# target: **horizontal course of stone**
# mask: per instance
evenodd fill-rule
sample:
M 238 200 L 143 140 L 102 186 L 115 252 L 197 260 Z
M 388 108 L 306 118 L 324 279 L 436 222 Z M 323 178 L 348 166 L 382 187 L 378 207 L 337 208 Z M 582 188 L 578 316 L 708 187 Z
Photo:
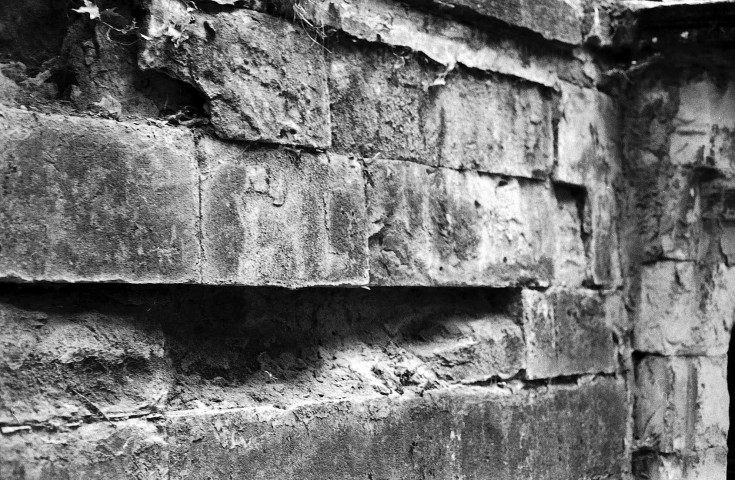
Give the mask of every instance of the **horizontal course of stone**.
M 0 277 L 15 281 L 173 283 L 303 286 L 322 285 L 484 285 L 549 284 L 557 271 L 576 264 L 569 281 L 587 276 L 584 244 L 568 252 L 567 242 L 581 242 L 582 227 L 574 203 L 542 181 L 427 166 L 411 162 L 375 159 L 363 161 L 333 153 L 309 153 L 286 147 L 230 143 L 207 137 L 197 138 L 188 130 L 2 108 L 0 119 L 0 164 L 4 172 L 0 219 L 6 227 L 0 234 Z M 547 221 L 558 210 L 558 222 Z
M 628 408 L 625 384 L 618 376 L 611 323 L 602 307 L 609 300 L 595 292 L 558 291 L 547 296 L 534 291 L 483 289 L 404 288 L 348 289 L 231 289 L 183 286 L 70 285 L 48 289 L 26 286 L 7 287 L 0 295 L 0 446 L 0 474 L 4 478 L 56 478 L 87 471 L 92 477 L 125 478 L 137 467 L 151 478 L 252 477 L 259 471 L 270 477 L 313 478 L 348 478 L 370 472 L 381 478 L 412 478 L 429 471 L 442 478 L 453 475 L 488 478 L 584 478 L 619 473 L 626 460 L 624 445 Z M 540 371 L 540 358 L 558 358 L 554 371 Z M 527 373 L 546 380 L 534 382 L 523 377 Z

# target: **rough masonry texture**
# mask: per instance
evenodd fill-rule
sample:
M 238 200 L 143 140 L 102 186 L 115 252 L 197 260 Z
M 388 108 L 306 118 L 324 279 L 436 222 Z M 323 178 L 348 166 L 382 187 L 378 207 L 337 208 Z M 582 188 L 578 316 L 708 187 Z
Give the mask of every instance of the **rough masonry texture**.
M 229 479 L 595 479 L 718 480 L 727 478 L 730 398 L 729 366 L 735 283 L 735 81 L 731 59 L 735 8 L 723 2 L 645 2 L 581 0 L 360 0 L 71 0 L 67 2 L 20 0 L 0 4 L 0 365 L 0 479 Z

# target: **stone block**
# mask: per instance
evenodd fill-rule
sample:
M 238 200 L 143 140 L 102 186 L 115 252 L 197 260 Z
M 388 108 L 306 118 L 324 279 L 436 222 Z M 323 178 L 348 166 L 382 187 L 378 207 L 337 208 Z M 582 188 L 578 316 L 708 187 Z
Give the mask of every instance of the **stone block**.
M 40 114 L 3 108 L 0 112 L 0 169 L 3 173 L 0 207 L 0 223 L 5 226 L 0 233 L 0 278 L 25 281 L 112 281 L 142 283 L 177 283 L 198 281 L 199 246 L 198 241 L 198 179 L 193 138 L 188 131 L 172 128 L 158 128 L 91 118 Z
M 197 10 L 189 12 L 186 5 L 178 0 L 152 0 L 145 31 L 147 38 L 139 55 L 140 68 L 157 70 L 194 85 L 208 99 L 212 124 L 221 138 L 329 148 L 331 142 L 327 71 L 322 47 L 301 27 L 284 19 L 245 9 L 239 9 L 210 14 Z
M 735 279 L 735 269 L 724 265 L 704 268 L 692 262 L 663 261 L 643 266 L 641 273 L 640 297 L 637 317 L 634 323 L 634 346 L 636 350 L 664 355 L 721 355 L 727 353 L 733 320 L 732 315 L 735 301 L 731 294 Z
M 727 360 L 726 356 L 714 357 L 672 357 L 646 356 L 636 366 L 635 436 L 641 444 L 650 446 L 661 452 L 688 455 L 694 452 L 704 452 L 715 447 L 726 448 L 729 425 L 729 400 L 727 378 Z
M 554 191 L 556 202 L 553 212 L 554 238 L 555 245 L 554 260 L 554 281 L 556 285 L 571 287 L 580 287 L 588 277 L 588 247 L 589 225 L 585 225 L 586 190 L 580 188 L 558 185 L 554 185 Z
M 430 393 L 420 397 L 318 403 L 287 409 L 264 408 L 217 413 L 180 412 L 168 415 L 167 427 L 171 449 L 169 456 L 172 478 L 317 478 L 321 479 L 394 478 L 501 478 L 506 479 L 619 478 L 629 460 L 624 451 L 626 428 L 626 395 L 623 382 L 605 380 L 583 385 L 518 392 L 512 396 L 498 388 L 458 388 Z
M 428 165 L 462 169 L 475 169 L 484 172 L 534 178 L 546 176 L 553 162 L 553 135 L 551 125 L 551 98 L 546 90 L 533 84 L 498 75 L 471 74 L 464 70 L 449 74 L 412 55 L 397 61 L 392 51 L 379 48 L 368 51 L 347 45 L 336 45 L 330 60 L 330 89 L 332 100 L 333 132 L 335 148 L 340 152 L 357 153 L 363 156 L 410 160 Z
M 551 290 L 545 293 L 526 289 L 523 293 L 523 318 L 527 357 L 527 376 L 532 379 L 551 378 L 562 376 L 583 374 L 610 373 L 616 370 L 616 351 L 611 323 L 606 316 L 607 312 L 603 300 L 597 292 L 580 290 L 580 291 Z
M 141 419 L 137 419 L 111 424 L 99 422 L 50 432 L 41 430 L 27 431 L 0 435 L 0 478 L 7 480 L 44 479 L 70 479 L 74 478 L 105 479 L 143 478 L 153 480 L 170 478 L 168 464 L 168 448 L 165 432 L 154 423 Z
M 339 155 L 311 154 L 267 147 L 251 148 L 245 145 L 227 144 L 211 139 L 202 139 L 199 146 L 204 172 L 202 183 L 202 239 L 204 259 L 203 283 L 251 285 L 276 285 L 294 287 L 317 285 L 363 285 L 368 281 L 365 193 L 361 166 L 358 162 Z
M 680 82 L 678 93 L 678 109 L 672 121 L 674 130 L 671 135 L 669 147 L 669 157 L 672 164 L 684 166 L 700 166 L 714 168 L 721 171 L 732 173 L 735 169 L 735 82 L 730 81 L 724 84 L 706 74 L 701 74 L 689 80 Z
M 404 161 L 376 160 L 367 165 L 368 182 L 367 195 L 370 230 L 370 263 L 371 283 L 377 285 L 465 285 L 501 287 L 521 283 L 548 284 L 552 274 L 553 232 L 548 220 L 551 215 L 551 195 L 546 185 L 533 181 L 480 174 L 476 172 L 433 168 Z
M 7 295 L 0 304 L 0 329 L 4 333 L 0 339 L 0 424 L 39 424 L 62 421 L 77 421 L 103 414 L 110 418 L 138 415 L 149 410 L 165 397 L 174 380 L 164 350 L 164 335 L 154 323 L 128 315 L 124 311 L 108 312 L 92 309 L 80 311 L 68 298 L 35 295 L 32 307 L 10 303 L 17 297 Z
M 475 20 L 479 23 L 488 18 L 498 20 L 512 26 L 530 30 L 540 35 L 546 39 L 574 45 L 582 43 L 581 31 L 582 27 L 581 10 L 575 8 L 573 4 L 560 0 L 536 0 L 484 1 L 480 2 L 471 0 L 410 0 L 408 2 L 424 8 L 435 8 L 468 20 Z
M 714 448 L 701 452 L 695 452 L 685 455 L 659 455 L 654 452 L 648 452 L 644 457 L 634 458 L 634 465 L 636 465 L 636 478 L 655 480 L 727 480 L 728 476 L 727 469 L 727 459 L 728 453 L 726 448 Z
M 553 180 L 573 185 L 596 187 L 600 184 L 609 183 L 617 170 L 620 157 L 620 143 L 622 127 L 618 106 L 614 99 L 593 89 L 579 87 L 564 81 L 561 85 L 560 116 L 558 127 L 558 160 L 553 172 Z

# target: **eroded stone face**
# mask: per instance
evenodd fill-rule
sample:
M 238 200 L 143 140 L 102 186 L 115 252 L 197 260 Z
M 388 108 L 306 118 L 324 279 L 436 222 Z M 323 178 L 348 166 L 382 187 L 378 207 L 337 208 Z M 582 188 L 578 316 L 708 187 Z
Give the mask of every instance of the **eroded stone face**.
M 666 355 L 719 355 L 727 352 L 733 320 L 732 288 L 735 283 L 735 271 L 723 265 L 709 268 L 701 268 L 693 262 L 681 262 L 665 261 L 645 266 L 642 271 L 639 311 L 634 326 L 634 347 L 641 351 Z
M 660 452 L 686 454 L 695 451 L 703 453 L 711 448 L 726 447 L 729 424 L 729 400 L 727 380 L 727 360 L 726 356 L 710 357 L 669 357 L 647 356 L 636 367 L 637 382 L 635 420 L 635 437 L 645 445 L 651 445 Z
M 315 155 L 271 148 L 251 148 L 204 139 L 200 142 L 200 154 L 206 165 L 202 185 L 202 238 L 205 261 L 203 275 L 204 283 L 224 283 L 246 285 L 277 285 L 295 287 L 314 285 L 359 285 L 367 283 L 367 242 L 364 189 L 361 166 L 355 161 L 342 156 L 321 154 Z
M 430 167 L 408 162 L 376 160 L 367 165 L 368 182 L 367 195 L 370 229 L 370 263 L 371 283 L 378 285 L 470 285 L 505 286 L 522 282 L 546 284 L 552 275 L 553 235 L 548 220 L 550 216 L 550 194 L 545 185 L 529 181 Z
M 367 158 L 378 155 L 382 158 L 411 160 L 422 164 L 533 178 L 543 177 L 551 167 L 553 160 L 551 113 L 551 98 L 546 90 L 534 84 L 498 75 L 472 75 L 464 71 L 449 73 L 410 55 L 397 59 L 392 52 L 380 49 L 369 52 L 349 46 L 336 45 L 330 59 L 330 84 L 335 147 L 338 151 L 359 153 Z
M 156 128 L 89 118 L 41 114 L 3 108 L 0 112 L 0 168 L 3 172 L 0 207 L 0 277 L 28 281 L 117 281 L 141 283 L 180 282 L 198 282 L 199 247 L 197 238 L 198 220 L 197 176 L 193 137 L 187 131 L 171 128 Z
M 376 401 L 347 401 L 304 406 L 288 410 L 270 408 L 228 413 L 170 415 L 167 422 L 171 448 L 171 473 L 173 477 L 204 478 L 212 475 L 248 478 L 256 476 L 337 479 L 356 479 L 371 475 L 376 478 L 451 477 L 522 479 L 594 478 L 599 475 L 620 476 L 627 458 L 624 454 L 625 417 L 626 413 L 624 383 L 604 380 L 574 388 L 551 388 L 542 392 L 521 392 L 515 396 L 480 388 L 459 388 L 418 397 Z
M 187 6 L 177 0 L 152 0 L 146 30 L 147 41 L 138 58 L 141 68 L 158 70 L 193 85 L 207 97 L 211 113 L 211 121 L 218 135 L 226 139 L 273 142 L 283 144 L 328 147 L 331 143 L 329 106 L 326 69 L 322 47 L 302 28 L 283 19 L 245 9 L 209 14 L 199 11 L 187 12 Z
M 614 372 L 616 368 L 616 352 L 611 325 L 606 316 L 606 310 L 602 299 L 597 292 L 589 291 L 576 291 L 554 290 L 544 293 L 526 289 L 523 293 L 523 307 L 524 333 L 528 358 L 527 365 L 527 374 L 529 378 L 551 378 L 561 376 L 591 373 Z

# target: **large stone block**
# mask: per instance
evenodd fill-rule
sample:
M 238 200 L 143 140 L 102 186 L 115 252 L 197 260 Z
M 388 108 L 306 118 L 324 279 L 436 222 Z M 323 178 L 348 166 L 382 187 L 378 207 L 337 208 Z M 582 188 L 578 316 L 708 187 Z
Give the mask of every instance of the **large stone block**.
M 26 296 L 22 305 L 14 305 L 15 295 L 4 295 L 0 308 L 0 329 L 3 333 L 0 339 L 0 424 L 18 425 L 80 420 L 101 415 L 111 418 L 138 415 L 151 409 L 164 399 L 173 382 L 173 375 L 164 351 L 164 335 L 155 324 L 128 314 L 121 308 L 114 312 L 103 312 L 93 308 L 79 310 L 74 302 L 65 297 L 44 295 Z
M 624 453 L 626 429 L 626 397 L 623 382 L 605 380 L 583 385 L 521 392 L 511 395 L 498 388 L 459 388 L 426 394 L 422 397 L 311 404 L 284 410 L 270 408 L 214 413 L 181 412 L 168 415 L 170 449 L 171 478 L 293 478 L 316 479 L 399 478 L 431 478 L 544 479 L 619 478 L 629 460 Z
M 0 278 L 28 281 L 109 281 L 149 283 L 198 281 L 198 176 L 192 135 L 186 131 L 172 128 L 157 128 L 90 118 L 50 115 L 3 108 L 0 112 L 0 169 L 3 173 L 0 201 Z
M 74 429 L 49 432 L 43 431 L 22 431 L 18 433 L 0 435 L 0 478 L 6 480 L 86 479 L 125 479 L 130 478 L 169 479 L 168 448 L 165 432 L 155 424 L 142 419 L 111 423 L 86 424 Z
M 560 376 L 581 374 L 610 373 L 616 370 L 616 348 L 613 338 L 613 327 L 608 319 L 604 301 L 598 293 L 593 291 L 579 291 L 551 290 L 545 293 L 525 289 L 523 293 L 523 317 L 527 356 L 527 376 L 532 379 L 551 378 Z
M 158 70 L 193 85 L 207 97 L 211 112 L 211 121 L 218 135 L 223 138 L 322 147 L 330 146 L 330 118 L 326 66 L 322 47 L 312 39 L 304 29 L 284 19 L 244 9 L 208 14 L 199 11 L 189 12 L 185 4 L 177 0 L 152 0 L 145 32 L 147 39 L 138 57 L 141 68 Z
M 464 19 L 475 20 L 480 24 L 487 18 L 495 19 L 510 25 L 530 30 L 548 39 L 574 45 L 580 44 L 582 40 L 582 25 L 581 10 L 574 7 L 573 3 L 562 0 L 522 0 L 498 1 L 448 0 L 407 0 L 411 3 L 424 8 L 436 8 Z
M 727 360 L 726 356 L 714 357 L 670 357 L 646 356 L 636 367 L 635 437 L 641 444 L 650 446 L 661 452 L 687 455 L 694 451 L 703 452 L 714 447 L 726 448 L 729 425 L 729 401 L 727 377 Z
M 365 194 L 361 165 L 357 162 L 338 155 L 296 153 L 272 148 L 250 148 L 244 145 L 226 144 L 210 139 L 202 139 L 199 148 L 204 170 L 202 182 L 202 238 L 204 259 L 203 278 L 204 283 L 223 283 L 247 285 L 277 285 L 295 287 L 314 285 L 360 285 L 368 282 Z
M 447 285 L 505 286 L 521 283 L 547 284 L 552 274 L 553 232 L 548 220 L 551 210 L 551 195 L 545 184 L 518 179 L 484 175 L 469 171 L 462 172 L 442 168 L 438 169 L 404 161 L 376 160 L 367 165 L 368 179 L 367 197 L 370 228 L 370 257 L 371 283 L 379 285 Z
M 449 74 L 411 55 L 398 61 L 390 50 L 378 48 L 368 51 L 347 45 L 336 45 L 330 59 L 330 84 L 335 148 L 340 151 L 370 157 L 378 155 L 383 158 L 412 160 L 423 164 L 526 177 L 543 177 L 550 169 L 553 162 L 553 138 L 551 116 L 551 98 L 547 91 L 537 85 L 498 75 L 471 74 L 463 70 Z
M 639 305 L 634 327 L 634 348 L 640 351 L 668 355 L 721 355 L 727 353 L 735 308 L 731 292 L 735 281 L 735 268 L 725 266 L 703 267 L 691 262 L 662 261 L 642 267 Z
M 705 74 L 701 74 L 691 79 L 681 82 L 678 89 L 678 109 L 672 121 L 674 130 L 671 136 L 669 146 L 669 158 L 673 164 L 685 166 L 705 166 L 732 173 L 735 169 L 735 83 L 731 81 L 724 83 Z

